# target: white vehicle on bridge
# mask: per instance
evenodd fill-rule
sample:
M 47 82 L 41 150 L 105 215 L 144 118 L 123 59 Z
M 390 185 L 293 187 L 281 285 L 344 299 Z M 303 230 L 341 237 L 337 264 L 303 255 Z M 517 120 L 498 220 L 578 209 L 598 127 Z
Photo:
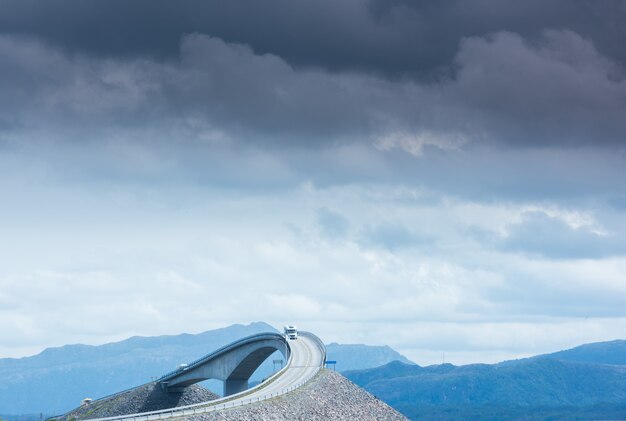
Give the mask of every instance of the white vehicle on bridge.
M 286 325 L 288 326 L 284 326 L 284 333 L 286 338 L 290 340 L 296 340 L 298 336 L 297 327 L 292 325 Z
M 201 381 L 212 379 L 222 380 L 224 388 L 224 398 L 162 410 L 145 412 L 114 417 L 91 419 L 95 421 L 148 421 L 156 419 L 178 419 L 192 414 L 200 414 L 216 412 L 275 398 L 289 393 L 310 381 L 322 368 L 326 359 L 326 350 L 322 341 L 310 332 L 298 332 L 296 326 L 285 326 L 285 335 L 275 332 L 259 333 L 237 340 L 210 353 L 187 365 L 179 364 L 176 369 L 156 380 L 165 391 L 175 393 L 182 392 L 185 388 Z M 249 378 L 265 359 L 278 350 L 287 361 L 286 366 L 271 376 L 272 380 L 249 388 Z M 94 405 L 95 400 L 88 405 Z

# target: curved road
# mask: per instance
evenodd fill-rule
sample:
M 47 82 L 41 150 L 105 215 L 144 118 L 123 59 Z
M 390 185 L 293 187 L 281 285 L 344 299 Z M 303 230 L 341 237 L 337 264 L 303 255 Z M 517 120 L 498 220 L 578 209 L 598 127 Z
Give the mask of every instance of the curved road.
M 288 341 L 291 348 L 291 359 L 283 373 L 268 385 L 260 389 L 242 397 L 239 399 L 246 402 L 252 399 L 270 394 L 280 394 L 280 392 L 299 386 L 301 382 L 315 375 L 324 363 L 324 356 L 322 351 L 312 338 L 300 334 L 297 340 L 292 340 Z
M 132 419 L 136 421 L 162 419 L 212 412 L 262 401 L 287 393 L 302 385 L 312 378 L 324 365 L 326 355 L 323 343 L 314 335 L 302 331 L 296 340 L 287 340 L 291 350 L 291 356 L 284 368 L 264 382 L 255 387 L 237 394 L 205 403 L 159 411 L 115 417 L 96 419 L 101 421 L 108 420 L 115 420 Z

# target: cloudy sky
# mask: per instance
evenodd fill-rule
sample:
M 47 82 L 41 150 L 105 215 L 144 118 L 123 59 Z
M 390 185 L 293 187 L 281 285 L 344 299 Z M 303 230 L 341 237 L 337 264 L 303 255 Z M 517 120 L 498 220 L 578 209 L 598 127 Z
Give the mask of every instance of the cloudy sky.
M 329 341 L 390 345 L 420 364 L 447 363 L 490 362 L 553 351 L 588 342 L 626 338 L 626 1 L 538 0 L 447 0 L 434 2 L 401 0 L 235 0 L 231 1 L 191 0 L 0 0 L 0 357 L 20 357 L 67 343 L 99 344 L 132 336 L 199 332 L 229 324 L 263 320 L 278 326 L 291 321 Z

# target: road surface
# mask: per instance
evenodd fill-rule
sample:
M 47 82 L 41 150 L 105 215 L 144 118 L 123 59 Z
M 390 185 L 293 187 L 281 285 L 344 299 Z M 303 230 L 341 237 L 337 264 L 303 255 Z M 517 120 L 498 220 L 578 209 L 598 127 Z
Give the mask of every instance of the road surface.
M 146 413 L 96 419 L 100 421 L 109 420 L 128 420 L 139 421 L 174 418 L 189 415 L 207 413 L 250 404 L 272 398 L 289 392 L 301 386 L 313 377 L 323 367 L 325 358 L 325 350 L 320 340 L 313 335 L 301 332 L 297 340 L 288 340 L 291 350 L 291 356 L 285 368 L 259 385 L 241 393 L 205 403 Z

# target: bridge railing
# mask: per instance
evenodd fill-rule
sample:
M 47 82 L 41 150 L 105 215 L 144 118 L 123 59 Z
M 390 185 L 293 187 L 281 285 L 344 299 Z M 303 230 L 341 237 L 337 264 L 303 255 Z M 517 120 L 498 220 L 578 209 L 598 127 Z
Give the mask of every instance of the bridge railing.
M 160 414 L 153 413 L 144 415 L 138 414 L 127 416 L 134 421 L 142 421 L 171 418 L 183 416 L 209 413 L 231 408 L 241 407 L 282 395 L 298 388 L 307 383 L 319 373 L 321 366 L 316 371 L 298 383 L 280 391 L 271 393 L 246 400 L 245 399 L 231 402 L 226 402 L 219 404 L 210 406 L 190 407 L 180 407 L 164 411 Z M 124 418 L 109 418 L 112 420 L 119 420 Z
M 289 357 L 286 365 L 280 370 L 260 384 L 245 391 L 216 400 L 197 404 L 157 411 L 112 417 L 92 419 L 89 421 L 108 421 L 121 420 L 144 421 L 172 418 L 176 417 L 214 412 L 228 408 L 239 407 L 262 401 L 285 394 L 298 388 L 309 382 L 311 379 L 317 375 L 323 366 L 326 359 L 326 350 L 322 341 L 314 334 L 308 332 L 300 331 L 299 335 L 312 339 L 320 349 L 323 357 L 321 366 L 317 367 L 312 373 L 298 383 L 275 392 L 268 393 L 247 399 L 242 399 L 242 397 L 257 391 L 269 385 L 288 369 L 292 360 L 292 353 L 290 348 L 289 341 L 286 341 L 289 353 Z M 235 344 L 256 338 L 263 335 L 253 335 L 219 349 L 210 355 L 214 355 L 227 349 L 232 348 Z M 195 361 L 198 362 L 206 359 L 204 357 Z M 271 334 L 283 337 L 281 334 Z
M 326 360 L 327 353 L 325 345 L 321 339 L 313 333 L 305 331 L 301 331 L 298 333 L 300 336 L 304 336 L 314 341 L 320 350 L 321 354 L 322 352 L 322 357 L 323 365 L 325 364 Z
M 186 368 L 182 370 L 180 369 L 174 370 L 160 377 L 156 382 L 163 382 L 175 377 L 204 363 L 211 360 L 224 353 L 232 350 L 247 343 L 263 339 L 279 339 L 284 340 L 284 336 L 278 333 L 268 332 L 269 333 L 256 334 L 248 336 L 219 348 L 211 353 L 199 358 L 188 364 Z
M 272 332 L 264 332 L 266 333 L 255 334 L 247 336 L 236 341 L 223 346 L 208 354 L 195 360 L 187 365 L 188 369 L 195 367 L 225 352 L 251 341 L 268 338 L 269 339 L 285 339 L 283 334 Z M 149 382 L 107 395 L 97 399 L 100 401 L 113 398 L 142 387 L 153 382 Z M 158 382 L 162 382 L 170 378 L 175 377 L 175 375 L 183 373 L 188 370 L 174 370 L 162 376 L 155 381 Z M 72 410 L 64 414 L 47 418 L 46 421 L 51 421 L 58 418 L 62 418 L 74 410 Z M 107 418 L 102 418 L 97 420 L 108 420 L 123 419 L 119 417 L 111 417 Z M 256 390 L 257 386 L 240 393 Z M 267 381 L 282 371 L 281 369 L 278 372 L 266 380 Z M 291 353 L 287 342 L 287 352 Z M 288 360 L 290 362 L 290 354 Z
M 141 414 L 136 414 L 124 416 L 96 419 L 91 421 L 125 420 L 144 421 L 173 418 L 182 416 L 202 414 L 214 412 L 230 408 L 240 407 L 263 401 L 271 398 L 279 396 L 294 390 L 302 386 L 307 383 L 319 373 L 322 367 L 318 367 L 317 370 L 298 383 L 282 390 L 247 399 L 239 399 L 207 406 L 207 403 L 200 404 Z

